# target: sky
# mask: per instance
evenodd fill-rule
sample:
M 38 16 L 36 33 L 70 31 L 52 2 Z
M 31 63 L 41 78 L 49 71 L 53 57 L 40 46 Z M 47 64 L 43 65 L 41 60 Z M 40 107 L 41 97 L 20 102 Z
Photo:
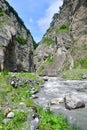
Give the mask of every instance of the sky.
M 23 20 L 25 25 L 30 31 L 35 41 L 38 42 L 40 41 L 42 37 L 45 33 L 46 31 L 49 27 L 52 20 L 53 15 L 59 11 L 59 8 L 62 4 L 63 0 L 22 0 L 24 1 L 20 0 L 7 0 L 12 7 L 16 10 L 18 14 L 22 19 Z

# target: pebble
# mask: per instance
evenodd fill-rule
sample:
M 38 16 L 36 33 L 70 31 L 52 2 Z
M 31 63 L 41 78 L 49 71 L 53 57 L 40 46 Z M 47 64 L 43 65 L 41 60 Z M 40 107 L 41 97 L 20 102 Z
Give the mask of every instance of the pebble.
M 10 120 L 11 119 L 7 119 L 7 118 L 3 120 L 2 123 L 6 125 Z
M 14 112 L 10 112 L 9 114 L 8 112 L 7 118 L 13 118 L 15 116 Z

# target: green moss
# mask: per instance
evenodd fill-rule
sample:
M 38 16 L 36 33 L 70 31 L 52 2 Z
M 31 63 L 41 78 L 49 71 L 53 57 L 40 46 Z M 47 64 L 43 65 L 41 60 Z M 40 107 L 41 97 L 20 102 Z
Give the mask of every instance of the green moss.
M 69 24 L 65 23 L 67 24 L 62 24 L 56 29 L 56 33 L 64 32 L 68 32 L 69 30 L 69 28 L 70 24 Z
M 48 38 L 44 37 L 43 40 L 43 42 L 47 43 L 48 46 L 50 46 L 50 45 L 55 43 L 55 42 L 52 38 Z
M 22 45 L 26 45 L 27 44 L 27 40 L 22 37 L 18 36 L 16 36 L 16 41 L 20 43 Z

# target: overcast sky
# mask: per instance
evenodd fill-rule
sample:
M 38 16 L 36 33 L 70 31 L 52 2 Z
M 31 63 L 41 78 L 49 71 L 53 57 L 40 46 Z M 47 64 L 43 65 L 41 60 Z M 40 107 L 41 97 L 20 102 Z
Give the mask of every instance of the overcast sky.
M 58 12 L 59 8 L 62 4 L 62 0 L 7 0 L 12 7 L 14 7 L 14 8 L 17 12 L 24 22 L 26 26 L 30 31 L 33 37 L 36 42 L 39 42 L 46 31 L 49 27 L 51 21 L 54 13 Z

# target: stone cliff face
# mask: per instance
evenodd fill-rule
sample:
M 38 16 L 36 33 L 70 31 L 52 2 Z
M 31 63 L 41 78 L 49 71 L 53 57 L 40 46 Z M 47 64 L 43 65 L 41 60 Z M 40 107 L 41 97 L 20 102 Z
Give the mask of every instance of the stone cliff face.
M 86 62 L 87 64 L 87 0 L 64 0 L 63 3 L 62 7 L 60 8 L 60 12 L 55 14 L 53 17 L 53 21 L 51 22 L 50 27 L 45 34 L 42 39 L 39 46 L 37 48 L 35 52 L 34 60 L 35 60 L 37 72 L 40 74 L 47 75 L 58 75 L 61 71 L 78 67 L 83 68 L 81 67 L 87 67 L 87 65 L 83 66 L 83 62 Z
M 30 33 L 30 32 L 25 26 L 23 22 L 13 8 L 4 0 L 0 0 L 0 70 L 4 69 L 5 68 L 11 71 L 33 71 L 33 45 L 34 41 Z

